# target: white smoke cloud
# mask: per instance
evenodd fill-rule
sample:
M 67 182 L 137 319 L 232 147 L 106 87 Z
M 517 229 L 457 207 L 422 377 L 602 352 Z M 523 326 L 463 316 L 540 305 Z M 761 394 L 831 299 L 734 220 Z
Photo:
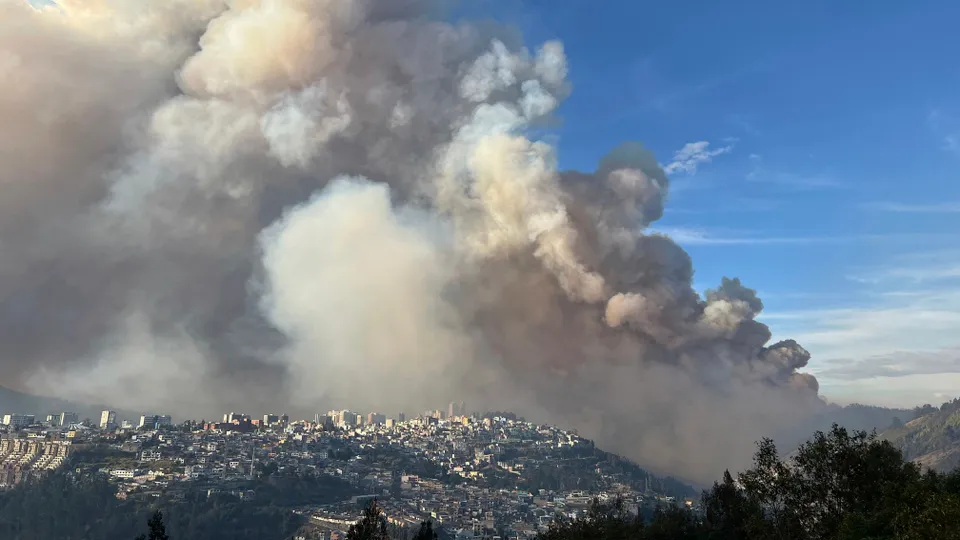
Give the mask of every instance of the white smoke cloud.
M 306 411 L 334 406 L 409 411 L 458 398 L 575 427 L 653 468 L 699 480 L 745 462 L 757 437 L 788 431 L 818 405 L 815 379 L 797 373 L 810 356 L 793 341 L 767 346 L 771 334 L 757 319 L 763 304 L 737 280 L 727 280 L 704 298 L 693 290 L 691 258 L 669 238 L 646 231 L 662 214 L 669 187 L 667 172 L 688 171 L 721 152 L 700 142 L 680 153 L 666 172 L 642 145 L 626 144 L 612 151 L 593 172 L 558 171 L 555 148 L 530 136 L 530 128 L 546 122 L 570 91 L 563 47 L 555 41 L 529 52 L 509 28 L 444 22 L 430 0 L 179 0 L 148 7 L 134 0 L 73 0 L 39 11 L 18 0 L 0 0 L 0 163 L 0 346 L 5 379 L 64 396 L 201 417 L 219 409 L 284 408 Z
M 349 403 L 357 399 L 356 391 L 363 392 L 363 402 L 376 410 L 401 410 L 414 404 L 427 409 L 426 395 L 414 391 L 428 378 L 441 394 L 444 382 L 458 381 L 465 366 L 470 364 L 471 345 L 455 308 L 443 296 L 456 277 L 448 236 L 430 215 L 415 209 L 393 210 L 387 185 L 358 179 L 336 179 L 317 196 L 289 212 L 262 234 L 267 291 L 263 301 L 268 319 L 291 340 L 288 349 L 281 351 L 279 360 L 290 367 L 292 396 L 309 407 L 324 399 L 332 403 Z

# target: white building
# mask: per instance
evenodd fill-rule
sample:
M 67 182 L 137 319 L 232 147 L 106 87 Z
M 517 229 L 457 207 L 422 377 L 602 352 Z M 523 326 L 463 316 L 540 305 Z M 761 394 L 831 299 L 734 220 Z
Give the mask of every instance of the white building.
M 34 423 L 35 419 L 34 415 L 12 414 L 6 414 L 3 418 L 3 424 L 12 427 L 23 427 L 31 425 Z
M 138 428 L 149 427 L 158 427 L 172 424 L 172 419 L 170 415 L 159 415 L 145 414 L 140 417 Z
M 159 461 L 162 457 L 162 453 L 157 450 L 145 450 L 141 452 L 140 461 L 145 462 Z
M 100 423 L 99 425 L 101 429 L 110 429 L 116 425 L 116 412 L 109 410 L 103 410 L 101 414 Z

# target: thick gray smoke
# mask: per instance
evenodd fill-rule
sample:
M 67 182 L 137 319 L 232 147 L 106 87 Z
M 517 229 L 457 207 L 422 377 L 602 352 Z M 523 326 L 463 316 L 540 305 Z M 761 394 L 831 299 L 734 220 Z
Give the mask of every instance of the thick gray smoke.
M 310 411 L 337 405 L 388 412 L 421 410 L 454 399 L 570 426 L 660 471 L 700 480 L 749 459 L 755 439 L 793 427 L 819 405 L 815 378 L 798 372 L 810 356 L 793 341 L 769 345 L 770 331 L 756 319 L 763 306 L 753 291 L 730 279 L 702 297 L 691 288 L 692 261 L 671 239 L 643 232 L 662 215 L 670 181 L 652 154 L 635 144 L 612 151 L 592 173 L 558 171 L 554 148 L 527 135 L 545 124 L 569 91 L 563 47 L 552 42 L 528 52 L 514 31 L 494 25 L 443 23 L 437 2 L 412 0 L 62 0 L 56 8 L 35 9 L 23 0 L 0 0 L 0 347 L 5 381 L 70 398 L 198 416 L 228 409 Z

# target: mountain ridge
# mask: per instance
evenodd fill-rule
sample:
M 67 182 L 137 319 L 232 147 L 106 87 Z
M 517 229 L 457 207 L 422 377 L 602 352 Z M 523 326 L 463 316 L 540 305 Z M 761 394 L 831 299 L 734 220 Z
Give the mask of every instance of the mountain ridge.
M 901 425 L 894 425 L 880 435 L 895 445 L 903 452 L 905 459 L 914 461 L 927 468 L 943 472 L 949 471 L 960 467 L 960 398 L 942 405 L 938 408 L 924 406 L 921 410 L 925 413 Z

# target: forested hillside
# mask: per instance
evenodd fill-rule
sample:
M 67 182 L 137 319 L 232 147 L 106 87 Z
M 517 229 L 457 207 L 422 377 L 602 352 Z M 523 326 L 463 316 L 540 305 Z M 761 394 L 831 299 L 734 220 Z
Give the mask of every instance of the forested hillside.
M 960 467 L 960 398 L 946 403 L 937 408 L 927 406 L 922 409 L 923 415 L 901 425 L 893 426 L 882 435 L 903 451 L 905 459 L 913 460 L 925 467 L 940 471 L 949 471 Z

